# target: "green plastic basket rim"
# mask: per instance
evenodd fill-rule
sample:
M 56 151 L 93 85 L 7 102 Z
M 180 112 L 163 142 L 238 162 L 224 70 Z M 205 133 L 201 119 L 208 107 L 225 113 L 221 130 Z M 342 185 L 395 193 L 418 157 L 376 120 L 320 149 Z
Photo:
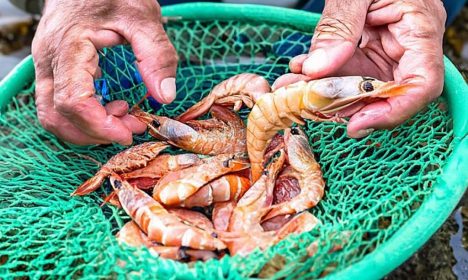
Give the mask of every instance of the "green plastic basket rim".
M 454 150 L 448 158 L 441 175 L 433 186 L 433 191 L 409 220 L 387 241 L 379 246 L 372 252 L 356 263 L 338 272 L 328 275 L 325 279 L 380 279 L 399 266 L 420 248 L 442 225 L 454 209 L 468 186 L 468 123 L 468 115 L 465 110 L 468 106 L 468 86 L 459 72 L 448 58 L 444 56 L 445 73 L 444 96 L 448 99 L 449 110 L 453 118 L 454 142 Z M 258 22 L 266 22 L 294 28 L 300 31 L 310 31 L 314 29 L 321 15 L 297 10 L 259 5 L 204 3 L 191 3 L 162 7 L 163 16 L 179 16 L 188 21 L 193 20 L 208 21 L 219 20 L 228 21 L 232 20 L 251 23 Z M 4 109 L 15 95 L 21 92 L 24 87 L 34 81 L 34 69 L 33 58 L 29 56 L 16 66 L 0 83 L 0 109 Z

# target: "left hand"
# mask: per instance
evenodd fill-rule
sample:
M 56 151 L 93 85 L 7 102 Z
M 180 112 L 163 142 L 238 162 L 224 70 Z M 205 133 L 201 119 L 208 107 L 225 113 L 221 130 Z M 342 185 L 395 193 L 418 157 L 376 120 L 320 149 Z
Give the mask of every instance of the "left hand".
M 275 88 L 301 80 L 317 79 L 328 76 L 342 76 L 349 75 L 370 76 L 386 81 L 393 80 L 400 83 L 412 83 L 416 85 L 407 94 L 368 104 L 360 103 L 341 115 L 352 115 L 348 124 L 347 132 L 350 137 L 357 138 L 366 136 L 375 129 L 390 129 L 402 123 L 427 105 L 441 94 L 444 81 L 444 69 L 442 44 L 446 14 L 442 2 L 438 0 L 330 0 L 326 2 L 322 17 L 316 29 L 309 54 L 298 55 L 290 61 L 291 74 L 287 74 L 279 78 L 274 84 Z

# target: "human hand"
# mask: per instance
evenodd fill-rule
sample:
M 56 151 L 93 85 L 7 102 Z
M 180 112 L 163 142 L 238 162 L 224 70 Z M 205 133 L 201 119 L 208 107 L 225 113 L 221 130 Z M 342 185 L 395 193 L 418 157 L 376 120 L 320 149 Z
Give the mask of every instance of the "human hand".
M 176 93 L 175 77 L 177 62 L 177 55 L 162 26 L 160 8 L 155 0 L 128 1 L 124 0 L 107 1 L 102 0 L 69 1 L 65 0 L 48 0 L 47 2 L 32 45 L 32 53 L 36 70 L 36 101 L 38 118 L 44 128 L 66 141 L 79 145 L 117 143 L 127 145 L 132 144 L 132 133 L 142 133 L 147 127 L 128 113 L 128 104 L 124 101 L 115 101 L 103 107 L 95 97 L 94 79 L 100 76 L 97 49 L 128 42 L 132 45 L 136 58 L 136 62 L 149 94 L 162 103 L 172 103 Z
M 328 76 L 353 75 L 370 76 L 386 81 L 393 80 L 399 83 L 411 83 L 415 85 L 407 94 L 368 104 L 360 103 L 345 111 L 341 112 L 341 116 L 351 116 L 346 130 L 350 137 L 357 138 L 366 136 L 375 129 L 390 129 L 404 122 L 441 94 L 444 81 L 444 69 L 442 44 L 446 14 L 442 2 L 438 0 L 330 0 L 326 2 L 322 17 L 315 31 L 309 54 L 300 55 L 292 59 L 289 66 L 292 73 L 282 76 L 274 83 L 275 88 L 301 80 L 317 79 Z

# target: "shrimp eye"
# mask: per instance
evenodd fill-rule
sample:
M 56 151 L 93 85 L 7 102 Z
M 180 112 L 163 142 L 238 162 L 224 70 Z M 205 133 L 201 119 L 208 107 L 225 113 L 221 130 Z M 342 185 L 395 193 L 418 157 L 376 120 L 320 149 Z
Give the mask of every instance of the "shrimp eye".
M 362 88 L 365 92 L 369 92 L 374 90 L 374 88 L 371 82 L 367 81 L 364 81 L 362 84 Z
M 118 180 L 116 180 L 115 179 L 114 184 L 117 189 L 120 189 L 122 186 L 122 182 Z
M 230 167 L 229 166 L 230 159 L 223 161 L 223 166 L 226 168 Z
M 190 256 L 187 254 L 186 250 L 190 248 L 189 247 L 183 246 L 181 246 L 179 250 L 180 257 L 181 261 L 188 261 L 190 260 Z
M 268 170 L 264 170 L 262 174 L 268 176 L 269 175 L 269 171 Z
M 218 237 L 217 233 L 213 232 L 211 234 L 212 237 L 217 238 Z
M 298 128 L 297 127 L 293 127 L 292 129 L 291 127 L 291 134 L 295 135 L 299 135 L 300 133 Z
M 157 128 L 161 125 L 159 121 L 157 120 L 153 120 L 151 124 L 152 124 L 153 127 Z

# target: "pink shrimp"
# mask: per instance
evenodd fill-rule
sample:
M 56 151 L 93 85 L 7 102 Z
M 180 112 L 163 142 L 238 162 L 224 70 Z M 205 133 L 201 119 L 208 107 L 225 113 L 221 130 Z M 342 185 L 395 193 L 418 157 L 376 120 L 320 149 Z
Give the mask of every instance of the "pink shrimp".
M 176 206 L 180 204 L 195 193 L 209 182 L 225 174 L 242 170 L 247 168 L 250 166 L 246 158 L 242 155 L 233 155 L 223 154 L 214 157 L 203 159 L 201 164 L 182 170 L 169 173 L 160 180 L 153 191 L 153 198 L 162 203 L 169 206 Z
M 170 213 L 161 205 L 144 192 L 138 189 L 133 187 L 127 182 L 123 180 L 114 173 L 110 178 L 111 184 L 118 196 L 124 210 L 147 236 L 149 240 L 154 241 L 166 246 L 186 246 L 194 249 L 209 250 L 222 250 L 227 246 L 221 241 L 202 229 L 189 225 L 183 222 L 176 216 Z

